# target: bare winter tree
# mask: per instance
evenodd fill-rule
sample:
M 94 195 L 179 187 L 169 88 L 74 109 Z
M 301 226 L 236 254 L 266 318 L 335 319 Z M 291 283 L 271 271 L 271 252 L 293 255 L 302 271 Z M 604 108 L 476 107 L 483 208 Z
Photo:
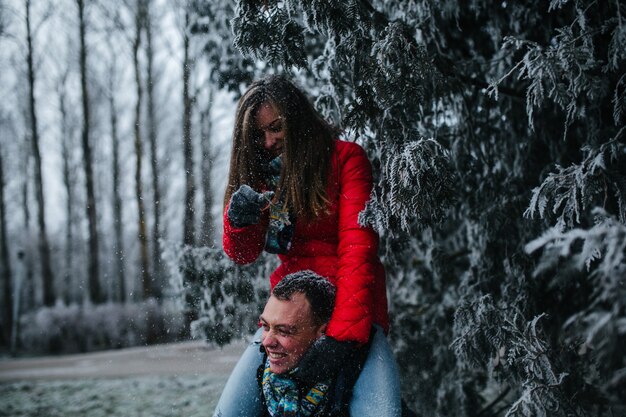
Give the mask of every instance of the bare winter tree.
M 149 267 L 147 234 L 146 227 L 146 216 L 144 202 L 142 180 L 142 169 L 143 147 L 141 132 L 141 114 L 143 95 L 143 89 L 139 56 L 141 45 L 142 28 L 144 23 L 146 8 L 145 0 L 138 0 L 136 4 L 135 17 L 135 36 L 133 42 L 133 62 L 135 75 L 136 91 L 136 96 L 134 134 L 134 140 L 136 160 L 135 173 L 135 189 L 138 211 L 138 235 L 140 247 L 140 261 L 143 297 L 148 298 L 152 296 L 152 291 Z
M 76 0 L 78 8 L 80 47 L 80 65 L 83 119 L 82 140 L 83 160 L 87 198 L 86 213 L 88 221 L 89 239 L 88 282 L 90 300 L 91 299 L 95 304 L 104 301 L 99 279 L 99 246 L 97 228 L 97 216 L 93 172 L 93 165 L 90 141 L 90 119 L 89 96 L 87 77 L 87 53 L 86 38 L 85 4 L 84 0 Z
M 194 234 L 195 220 L 194 212 L 195 192 L 195 185 L 193 161 L 192 122 L 193 99 L 190 93 L 190 82 L 191 70 L 189 25 L 190 21 L 188 6 L 185 4 L 185 16 L 183 32 L 183 46 L 184 50 L 183 67 L 183 145 L 184 159 L 185 181 L 185 203 L 183 233 L 183 243 L 187 245 L 193 245 L 195 242 Z
M 30 173 L 31 175 L 30 162 L 31 158 L 30 151 L 30 139 L 28 134 L 24 132 L 23 142 L 23 146 L 20 146 L 20 166 L 19 170 L 21 174 L 20 195 L 20 203 L 23 220 L 23 229 L 25 237 L 22 242 L 23 246 L 18 249 L 18 258 L 24 267 L 23 276 L 18 278 L 22 279 L 24 299 L 19 301 L 23 310 L 31 309 L 36 307 L 35 292 L 32 243 L 35 239 L 32 235 L 32 218 L 29 195 L 31 194 L 30 183 Z
M 0 322 L 1 328 L 0 340 L 7 344 L 11 339 L 11 331 L 13 327 L 13 295 L 12 276 L 10 259 L 8 247 L 8 239 L 6 215 L 5 190 L 5 181 L 3 161 L 3 145 L 0 140 L 0 278 L 2 282 L 3 299 L 2 318 Z M 0 116 L 0 129 L 4 130 L 4 117 Z
M 31 4 L 30 0 L 25 0 L 25 14 L 27 45 L 27 53 L 26 53 L 28 77 L 29 105 L 30 129 L 30 140 L 32 147 L 32 152 L 34 160 L 35 188 L 37 207 L 37 218 L 39 234 L 38 244 L 41 266 L 41 271 L 43 294 L 43 301 L 45 305 L 50 306 L 54 304 L 55 298 L 53 287 L 54 278 L 50 262 L 50 248 L 47 234 L 45 216 L 45 204 L 42 179 L 42 163 L 40 149 L 40 141 L 36 108 L 35 93 L 35 81 L 33 33 L 31 17 Z
M 115 93 L 116 80 L 117 76 L 117 64 L 116 55 L 113 51 L 113 46 L 110 44 L 111 56 L 111 61 L 109 65 L 108 90 L 112 158 L 111 162 L 112 176 L 112 199 L 113 211 L 114 235 L 114 261 L 116 278 L 117 284 L 115 297 L 118 301 L 123 303 L 127 301 L 125 274 L 123 232 L 123 221 L 122 216 L 123 204 L 120 192 L 120 178 L 121 173 L 120 162 L 120 153 L 119 148 L 120 142 L 118 130 L 118 111 Z
M 199 243 L 204 246 L 210 247 L 214 246 L 213 239 L 215 230 L 212 216 L 213 196 L 213 191 L 211 186 L 212 170 L 211 131 L 212 129 L 211 114 L 213 95 L 213 86 L 207 85 L 207 96 L 204 109 L 200 113 L 201 149 L 201 181 L 203 200 L 203 212 L 201 222 L 201 234 Z
M 152 0 L 146 0 L 144 21 L 145 19 L 146 45 L 147 77 L 146 83 L 147 103 L 147 117 L 148 135 L 152 178 L 153 202 L 152 249 L 152 284 L 154 296 L 160 299 L 162 290 L 162 276 L 160 238 L 161 240 L 160 213 L 160 202 L 161 198 L 159 184 L 159 171 L 157 141 L 157 122 L 155 112 L 155 89 L 154 64 L 153 33 L 152 29 L 153 25 L 153 20 L 151 4 Z
M 6 30 L 6 13 L 5 8 L 4 1 L 0 1 L 0 37 Z
M 67 304 L 72 301 L 72 274 L 74 262 L 74 238 L 75 217 L 74 208 L 76 203 L 75 192 L 75 172 L 72 155 L 74 132 L 74 123 L 69 113 L 70 111 L 68 102 L 67 85 L 67 81 L 70 69 L 66 68 L 59 81 L 57 88 L 59 104 L 61 139 L 61 155 L 63 163 L 62 171 L 63 179 L 63 183 L 66 193 L 66 219 L 65 242 L 65 270 L 61 287 L 61 296 Z

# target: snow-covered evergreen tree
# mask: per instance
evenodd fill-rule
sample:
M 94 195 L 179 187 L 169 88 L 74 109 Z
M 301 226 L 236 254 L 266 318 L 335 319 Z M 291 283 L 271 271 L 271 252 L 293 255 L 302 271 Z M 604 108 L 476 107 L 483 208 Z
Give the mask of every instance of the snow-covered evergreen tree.
M 164 252 L 164 258 L 170 269 L 169 273 L 172 286 L 177 293 L 183 311 L 188 319 L 192 337 L 222 346 L 226 344 L 236 337 L 253 332 L 257 327 L 258 317 L 269 295 L 269 288 L 267 288 L 267 277 L 277 263 L 267 256 L 267 262 L 260 261 L 250 266 L 239 266 L 230 261 L 220 248 L 181 246 L 168 246 Z
M 397 0 L 349 0 L 338 2 L 314 0 L 287 0 L 276 2 L 237 0 L 232 27 L 235 45 L 247 58 L 265 62 L 272 71 L 284 71 L 314 80 L 317 107 L 365 147 L 374 165 L 377 182 L 372 200 L 360 220 L 374 226 L 383 237 L 382 253 L 388 273 L 393 340 L 411 405 L 424 415 L 467 416 L 607 416 L 624 414 L 626 385 L 626 263 L 625 256 L 626 226 L 626 6 L 619 1 L 563 0 L 520 2 Z M 223 55 L 224 74 L 241 61 Z M 206 7 L 222 3 L 205 1 Z

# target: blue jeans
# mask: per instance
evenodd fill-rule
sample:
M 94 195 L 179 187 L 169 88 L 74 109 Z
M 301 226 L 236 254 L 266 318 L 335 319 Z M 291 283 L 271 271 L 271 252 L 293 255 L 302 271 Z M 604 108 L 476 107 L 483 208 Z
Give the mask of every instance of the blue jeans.
M 389 344 L 381 328 L 375 325 L 375 330 L 366 362 L 354 387 L 353 394 L 350 404 L 350 415 L 362 417 L 401 417 L 401 399 L 399 375 L 398 369 Z M 262 329 L 258 329 L 251 343 L 245 351 L 230 376 L 219 400 L 213 416 L 218 417 L 246 417 L 261 416 L 263 412 L 263 403 L 256 376 L 256 372 L 263 359 L 263 355 L 260 351 Z

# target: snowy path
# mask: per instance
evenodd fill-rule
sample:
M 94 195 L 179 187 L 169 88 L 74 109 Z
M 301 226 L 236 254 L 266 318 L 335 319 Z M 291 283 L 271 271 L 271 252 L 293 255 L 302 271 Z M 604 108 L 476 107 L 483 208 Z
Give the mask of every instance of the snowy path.
M 81 354 L 23 359 L 0 359 L 0 382 L 37 379 L 52 380 L 64 379 L 158 375 L 190 375 L 227 377 L 245 347 L 245 342 L 236 342 L 221 349 L 207 346 L 204 342 L 198 341 L 178 343 Z
M 212 415 L 215 405 L 230 372 L 245 347 L 245 342 L 236 342 L 221 349 L 208 347 L 202 342 L 186 342 L 180 343 L 85 354 L 25 359 L 0 359 L 0 417 L 106 417 L 113 416 L 136 417 L 208 417 Z

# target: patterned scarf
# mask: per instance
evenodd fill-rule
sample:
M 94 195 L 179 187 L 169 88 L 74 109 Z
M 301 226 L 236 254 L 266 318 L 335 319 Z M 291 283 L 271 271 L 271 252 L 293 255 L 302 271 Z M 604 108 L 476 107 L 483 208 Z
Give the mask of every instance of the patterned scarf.
M 328 391 L 329 387 L 329 383 L 318 383 L 309 390 L 307 394 L 302 397 L 299 391 L 296 383 L 290 376 L 293 371 L 283 376 L 282 374 L 276 374 L 270 371 L 269 358 L 266 362 L 262 380 L 262 389 L 267 408 L 271 416 L 276 417 L 308 417 L 314 415 L 322 403 Z
M 283 207 L 282 198 L 279 197 L 278 203 L 274 204 L 270 203 L 270 218 L 266 238 L 265 247 L 265 251 L 276 254 L 282 254 L 287 252 L 291 247 L 291 240 L 293 235 L 295 218 L 287 209 Z M 270 189 L 276 189 L 279 181 L 282 165 L 281 155 L 270 161 L 266 177 L 267 184 Z

